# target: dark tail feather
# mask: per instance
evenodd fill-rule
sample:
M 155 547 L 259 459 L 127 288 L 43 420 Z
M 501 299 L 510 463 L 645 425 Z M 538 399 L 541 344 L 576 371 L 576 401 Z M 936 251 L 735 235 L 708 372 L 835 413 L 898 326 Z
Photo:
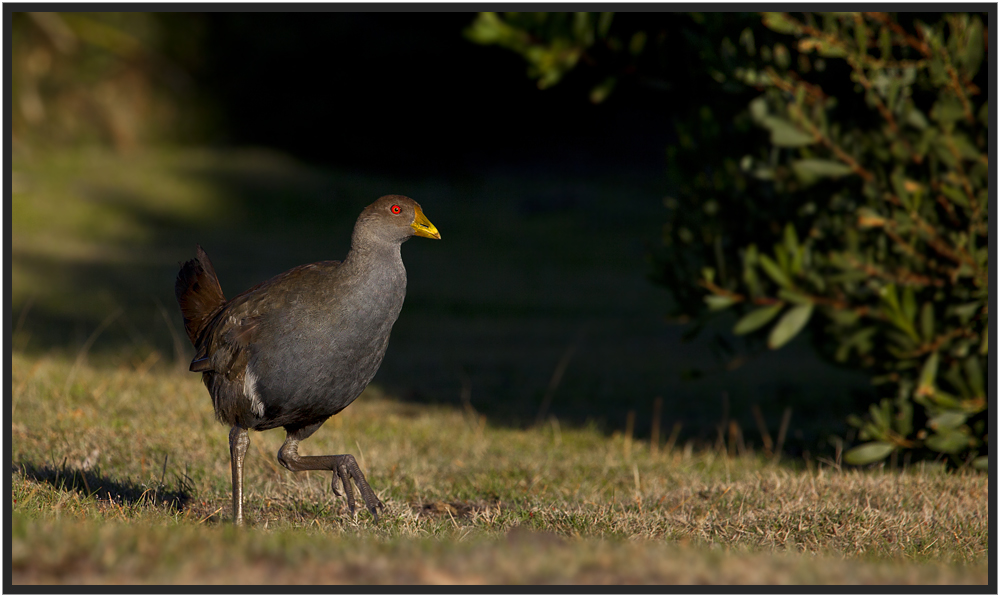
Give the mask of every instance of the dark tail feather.
M 175 293 L 184 319 L 185 329 L 192 343 L 196 345 L 199 335 L 226 301 L 213 266 L 209 258 L 200 245 L 198 245 L 195 259 L 190 260 L 183 264 L 175 282 Z

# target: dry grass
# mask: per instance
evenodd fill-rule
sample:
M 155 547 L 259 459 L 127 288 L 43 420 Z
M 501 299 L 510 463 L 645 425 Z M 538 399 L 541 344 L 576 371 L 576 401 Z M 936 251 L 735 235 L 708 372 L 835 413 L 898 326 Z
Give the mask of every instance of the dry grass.
M 902 472 L 847 470 L 825 467 L 797 470 L 755 457 L 678 449 L 653 455 L 644 441 L 551 423 L 528 431 L 494 426 L 472 412 L 400 403 L 372 389 L 303 445 L 305 453 L 354 453 L 390 511 L 377 526 L 366 513 L 351 521 L 341 500 L 329 492 L 330 475 L 290 473 L 279 467 L 273 457 L 283 438 L 281 431 L 253 434 L 247 472 L 249 530 L 230 529 L 227 432 L 212 420 L 210 402 L 196 375 L 180 374 L 146 354 L 111 370 L 55 357 L 28 357 L 14 353 L 12 371 L 12 431 L 13 567 L 15 583 L 353 582 L 796 583 L 987 583 L 989 477 L 971 472 L 949 473 L 914 467 Z
M 988 476 L 911 466 L 904 471 L 856 470 L 762 457 L 753 450 L 751 404 L 775 433 L 784 409 L 795 406 L 784 449 L 816 450 L 839 428 L 855 381 L 798 350 L 769 353 L 737 371 L 679 384 L 679 371 L 712 362 L 707 343 L 681 344 L 681 329 L 661 322 L 664 294 L 644 280 L 640 241 L 660 234 L 660 182 L 610 172 L 572 178 L 493 174 L 480 181 L 398 180 L 313 169 L 271 152 L 151 151 L 130 158 L 99 152 L 17 154 L 13 159 L 11 462 L 13 583 L 988 583 Z M 378 378 L 404 399 L 372 389 L 302 445 L 304 454 L 353 452 L 389 511 L 377 526 L 366 512 L 353 521 L 330 490 L 330 474 L 286 472 L 274 460 L 283 433 L 252 434 L 247 464 L 247 530 L 231 528 L 227 430 L 213 422 L 210 401 L 197 376 L 186 372 L 190 349 L 182 338 L 170 291 L 178 260 L 188 258 L 196 241 L 208 246 L 229 294 L 306 260 L 341 257 L 359 208 L 386 191 L 417 197 L 446 238 L 440 245 L 406 246 L 409 296 Z M 711 428 L 728 418 L 731 443 L 706 451 L 687 441 Z M 667 448 L 653 454 L 644 438 L 658 417 L 646 417 L 659 393 Z M 509 424 L 539 417 L 543 423 L 527 430 Z M 671 432 L 676 422 L 685 424 L 680 440 Z M 451 401 L 452 407 L 417 404 Z
M 646 541 L 572 541 L 547 533 L 514 530 L 501 540 L 474 539 L 459 541 L 420 539 L 389 542 L 368 538 L 346 539 L 313 531 L 264 533 L 260 531 L 234 532 L 232 528 L 152 527 L 139 534 L 134 526 L 117 523 L 103 525 L 44 523 L 17 519 L 13 547 L 15 582 L 97 584 L 124 583 L 271 584 L 542 584 L 546 583 L 603 584 L 984 584 L 989 579 L 986 565 L 971 568 L 899 561 L 871 563 L 830 556 L 808 557 L 786 553 L 764 554 L 725 549 L 699 550 Z

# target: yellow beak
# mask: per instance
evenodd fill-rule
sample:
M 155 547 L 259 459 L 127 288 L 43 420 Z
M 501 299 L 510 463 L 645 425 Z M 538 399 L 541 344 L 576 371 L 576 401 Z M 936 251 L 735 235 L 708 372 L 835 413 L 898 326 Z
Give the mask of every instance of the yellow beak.
M 437 239 L 441 238 L 440 234 L 437 229 L 426 217 L 418 205 L 415 209 L 415 215 L 414 220 L 411 225 L 415 235 L 430 238 Z

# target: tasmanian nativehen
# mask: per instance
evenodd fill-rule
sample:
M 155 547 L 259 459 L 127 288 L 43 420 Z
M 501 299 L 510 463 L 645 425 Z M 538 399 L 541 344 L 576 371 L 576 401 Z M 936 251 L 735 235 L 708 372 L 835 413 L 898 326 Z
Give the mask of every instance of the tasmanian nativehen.
M 279 462 L 290 471 L 323 470 L 333 471 L 333 491 L 339 497 L 341 484 L 352 516 L 356 509 L 351 483 L 355 484 L 375 521 L 384 505 L 369 486 L 353 455 L 300 456 L 297 445 L 356 399 L 373 378 L 383 358 L 391 330 L 405 300 L 406 274 L 400 252 L 401 244 L 412 236 L 440 239 L 439 232 L 424 215 L 418 203 L 405 196 L 391 195 L 382 197 L 363 210 L 353 230 L 351 247 L 343 262 L 327 261 L 299 266 L 266 281 L 227 301 L 208 255 L 198 245 L 196 258 L 183 264 L 176 280 L 175 291 L 188 335 L 197 352 L 189 369 L 200 373 L 214 404 L 217 420 L 232 427 L 229 436 L 231 457 L 234 523 L 243 524 L 243 462 L 249 443 L 248 429 L 260 431 L 283 426 L 288 436 L 276 455 Z

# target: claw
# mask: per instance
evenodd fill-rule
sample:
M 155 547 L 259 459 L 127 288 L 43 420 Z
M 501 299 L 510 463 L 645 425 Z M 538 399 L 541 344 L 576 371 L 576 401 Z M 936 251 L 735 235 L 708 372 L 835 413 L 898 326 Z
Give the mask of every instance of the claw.
M 374 520 L 374 523 L 378 523 L 380 518 L 378 511 L 385 511 L 385 506 L 383 502 L 377 498 L 375 498 L 377 502 L 373 505 L 369 505 L 366 503 L 367 508 L 372 515 Z

